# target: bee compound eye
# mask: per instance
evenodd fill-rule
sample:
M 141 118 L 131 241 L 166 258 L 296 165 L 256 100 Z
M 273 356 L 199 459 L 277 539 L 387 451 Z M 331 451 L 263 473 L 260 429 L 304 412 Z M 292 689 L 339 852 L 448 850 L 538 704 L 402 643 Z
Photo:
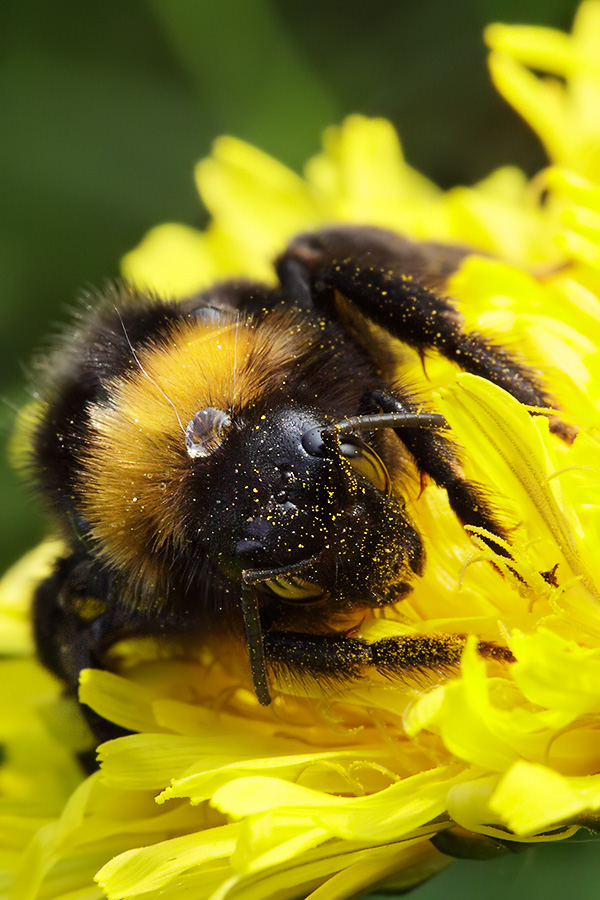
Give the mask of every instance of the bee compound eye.
M 212 407 L 208 407 L 198 411 L 189 422 L 185 431 L 185 444 L 188 455 L 193 459 L 201 457 L 207 457 L 216 449 L 231 426 L 231 418 L 225 411 Z
M 391 491 L 390 477 L 384 464 L 376 452 L 368 445 L 353 435 L 344 435 L 340 442 L 340 453 L 347 461 L 355 472 L 370 482 L 380 491 L 384 494 L 389 495 Z

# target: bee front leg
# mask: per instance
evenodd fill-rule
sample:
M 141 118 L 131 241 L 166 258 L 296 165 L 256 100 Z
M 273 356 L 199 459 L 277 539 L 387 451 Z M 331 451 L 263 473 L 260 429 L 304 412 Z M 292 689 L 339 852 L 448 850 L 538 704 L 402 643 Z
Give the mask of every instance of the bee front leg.
M 431 262 L 425 265 L 426 255 L 419 253 L 419 246 L 379 229 L 329 229 L 297 237 L 277 263 L 282 284 L 306 306 L 310 298 L 316 310 L 333 309 L 332 298 L 336 291 L 352 302 L 363 314 L 386 330 L 394 337 L 417 350 L 423 357 L 429 349 L 434 349 L 466 371 L 483 377 L 502 387 L 525 405 L 556 408 L 556 402 L 539 379 L 538 373 L 511 353 L 479 333 L 465 331 L 463 318 L 451 299 L 428 285 Z
M 330 689 L 365 676 L 371 668 L 388 678 L 405 678 L 422 674 L 445 675 L 457 670 L 466 641 L 465 635 L 445 634 L 427 634 L 385 638 L 372 643 L 337 633 L 319 634 L 284 632 L 269 632 L 264 637 L 265 655 L 269 672 L 283 683 L 287 680 L 301 684 L 308 680 Z M 479 640 L 478 651 L 484 657 L 503 662 L 513 662 L 514 658 L 508 649 L 489 641 Z
M 281 283 L 296 303 L 304 308 L 310 303 L 316 311 L 336 316 L 335 295 L 340 295 L 352 302 L 361 313 L 388 331 L 391 336 L 416 349 L 423 359 L 428 350 L 435 350 L 467 372 L 480 376 L 500 386 L 526 406 L 558 410 L 559 405 L 540 378 L 538 372 L 514 354 L 477 331 L 465 331 L 463 317 L 449 297 L 444 294 L 445 281 L 467 253 L 464 249 L 428 244 L 416 244 L 382 229 L 338 227 L 298 236 L 279 259 L 277 265 Z M 550 416 L 550 429 L 565 441 L 572 442 L 578 430 L 555 416 Z

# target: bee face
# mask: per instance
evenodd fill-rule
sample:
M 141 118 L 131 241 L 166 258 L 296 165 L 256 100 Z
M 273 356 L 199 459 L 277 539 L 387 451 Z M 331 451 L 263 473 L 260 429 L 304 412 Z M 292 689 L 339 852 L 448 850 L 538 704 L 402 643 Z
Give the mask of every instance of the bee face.
M 263 585 L 288 600 L 293 597 L 299 600 L 327 595 L 337 603 L 378 604 L 391 589 L 401 590 L 403 579 L 422 569 L 422 544 L 402 507 L 388 492 L 389 478 L 385 466 L 373 448 L 357 438 L 331 441 L 329 448 L 313 437 L 329 424 L 316 411 L 288 407 L 257 416 L 238 429 L 233 427 L 219 456 L 212 461 L 212 476 L 206 489 L 211 502 L 198 530 L 205 536 L 208 553 L 228 577 L 240 581 L 247 570 L 253 570 L 255 579 L 264 571 Z M 294 573 L 297 591 L 291 593 L 285 572 Z M 298 575 L 304 583 L 303 590 L 297 586 Z
M 399 601 L 424 569 L 423 543 L 405 508 L 406 472 L 419 471 L 423 488 L 429 479 L 446 490 L 450 506 L 461 523 L 479 529 L 490 548 L 510 561 L 506 534 L 481 490 L 464 476 L 459 453 L 440 416 L 428 413 L 426 398 L 415 397 L 398 378 L 397 358 L 388 348 L 402 341 L 420 354 L 439 353 L 467 371 L 489 379 L 529 407 L 559 407 L 529 366 L 482 335 L 464 332 L 460 313 L 443 293 L 444 280 L 466 254 L 462 249 L 413 243 L 396 234 L 371 227 L 342 227 L 297 237 L 274 265 L 280 281 L 275 288 L 249 282 L 227 282 L 179 304 L 140 296 L 126 286 L 117 287 L 91 307 L 83 327 L 68 338 L 60 356 L 44 365 L 51 381 L 38 389 L 44 399 L 30 435 L 29 470 L 69 551 L 38 589 L 34 605 L 34 627 L 41 660 L 74 691 L 82 667 L 108 665 L 106 650 L 124 635 L 181 632 L 201 643 L 226 629 L 247 641 L 255 693 L 262 704 L 270 703 L 270 675 L 330 681 L 357 678 L 372 666 L 387 675 L 425 667 L 441 670 L 457 662 L 461 643 L 430 635 L 422 641 L 383 640 L 371 645 L 336 629 L 340 611 L 370 609 Z M 550 428 L 567 441 L 574 436 L 563 423 L 551 418 Z M 365 319 L 379 326 L 386 339 L 363 333 Z M 113 735 L 96 718 L 91 723 L 99 740 Z M 298 613 L 307 603 L 313 615 Z

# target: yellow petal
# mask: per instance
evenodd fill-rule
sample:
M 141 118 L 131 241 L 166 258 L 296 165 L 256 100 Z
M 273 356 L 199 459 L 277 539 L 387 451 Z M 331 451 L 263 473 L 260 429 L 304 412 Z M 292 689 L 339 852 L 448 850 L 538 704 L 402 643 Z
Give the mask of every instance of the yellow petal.
M 96 879 L 111 898 L 122 898 L 131 897 L 149 891 L 158 891 L 185 871 L 196 866 L 202 866 L 205 862 L 225 858 L 231 855 L 234 849 L 238 826 L 231 824 L 204 832 L 196 832 L 146 847 L 127 851 L 112 859 L 98 872 Z
M 546 532 L 553 540 L 552 554 L 562 554 L 574 574 L 579 578 L 596 602 L 600 603 L 600 596 L 579 556 L 577 538 L 583 533 L 572 509 L 565 500 L 556 478 L 552 478 L 553 466 L 539 430 L 525 409 L 512 397 L 491 383 L 468 374 L 458 375 L 457 384 L 449 388 L 440 398 L 440 406 L 454 430 L 480 463 L 481 468 L 503 493 L 511 497 L 526 514 L 529 527 L 533 529 L 535 521 L 538 529 L 537 537 Z M 556 561 L 555 556 L 549 555 L 549 569 Z
M 518 761 L 503 778 L 489 804 L 500 815 L 508 827 L 518 835 L 533 835 L 564 821 L 570 821 L 588 811 L 596 812 L 600 807 L 600 776 L 588 776 L 584 778 L 566 778 L 546 767 Z
M 564 95 L 560 87 L 554 83 L 543 82 L 525 68 L 512 57 L 498 52 L 492 52 L 488 61 L 491 75 L 495 87 L 511 104 L 536 132 L 544 144 L 548 155 L 552 160 L 561 161 L 569 157 L 572 134 L 570 117 L 566 107 Z
M 600 650 L 582 647 L 548 630 L 541 628 L 533 635 L 518 634 L 513 636 L 511 646 L 518 660 L 513 671 L 515 681 L 527 699 L 543 707 L 565 711 L 574 717 L 597 710 L 600 696 Z

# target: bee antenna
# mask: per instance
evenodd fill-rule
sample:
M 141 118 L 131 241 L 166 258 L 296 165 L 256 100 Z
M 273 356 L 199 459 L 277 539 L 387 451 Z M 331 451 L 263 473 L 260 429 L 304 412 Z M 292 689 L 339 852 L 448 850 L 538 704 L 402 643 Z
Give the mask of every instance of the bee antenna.
M 339 441 L 339 435 L 351 432 L 382 429 L 387 428 L 416 428 L 435 429 L 449 427 L 445 419 L 441 414 L 418 412 L 394 412 L 350 417 L 340 422 L 325 426 L 317 426 L 310 429 L 302 435 L 302 444 L 305 450 L 312 455 L 330 455 L 335 456 Z
M 144 376 L 150 381 L 163 397 L 172 407 L 181 430 L 185 436 L 186 432 L 176 407 L 174 403 L 167 395 L 156 381 L 151 377 L 142 364 L 130 339 L 128 334 L 122 317 L 119 309 L 115 306 L 114 308 L 119 318 L 124 335 L 135 362 Z
M 433 429 L 449 427 L 445 419 L 441 414 L 419 412 L 396 412 L 392 413 L 380 413 L 369 415 L 361 415 L 348 418 L 341 422 L 321 428 L 320 433 L 324 439 L 331 434 L 342 434 L 358 430 L 374 430 L 388 428 L 418 428 Z
M 256 591 L 242 582 L 241 603 L 247 643 L 249 652 L 250 666 L 256 697 L 261 705 L 266 706 L 270 705 L 271 699 L 268 684 L 262 632 Z

